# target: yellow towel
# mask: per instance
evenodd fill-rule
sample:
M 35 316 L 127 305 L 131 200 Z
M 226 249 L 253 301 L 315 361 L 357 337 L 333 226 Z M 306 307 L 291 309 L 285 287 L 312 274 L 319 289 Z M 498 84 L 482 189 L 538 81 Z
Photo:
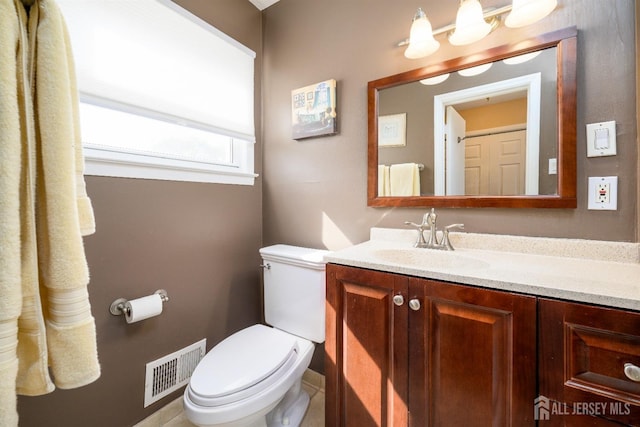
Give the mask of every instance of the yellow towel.
M 49 393 L 55 388 L 48 371 L 53 372 L 56 385 L 62 388 L 78 387 L 96 379 L 101 374 L 97 356 L 94 318 L 91 314 L 87 290 L 89 278 L 82 237 L 95 231 L 93 212 L 85 188 L 78 115 L 78 98 L 69 42 L 62 16 L 53 0 L 0 0 L 0 425 L 6 427 L 17 426 L 16 393 L 34 395 Z M 31 5 L 27 13 L 25 2 Z
M 78 387 L 94 381 L 101 375 L 97 355 L 94 319 L 91 315 L 88 294 L 85 290 L 90 279 L 81 235 L 94 232 L 93 217 L 85 190 L 82 166 L 78 105 L 78 95 L 75 72 L 68 33 L 61 13 L 53 0 L 38 0 L 39 13 L 36 37 L 35 84 L 35 120 L 39 135 L 37 151 L 41 157 L 38 170 L 37 196 L 38 262 L 42 289 L 46 287 L 46 295 L 43 299 L 47 331 L 47 345 L 51 369 L 57 386 L 64 388 Z M 84 317 L 66 316 L 76 304 L 75 297 L 82 294 Z
M 380 197 L 389 196 L 390 194 L 389 166 L 383 165 L 378 165 L 378 191 L 377 196 Z
M 390 166 L 390 196 L 420 196 L 420 183 L 419 168 L 416 163 L 404 163 L 402 164 L 395 164 Z
M 22 15 L 13 0 L 0 0 L 0 425 L 16 426 L 18 422 L 15 391 L 18 362 L 16 353 L 17 341 L 17 320 L 21 312 L 22 298 L 21 287 L 20 226 L 20 196 L 22 153 L 21 154 L 22 136 L 20 107 L 22 91 L 19 85 L 22 79 L 24 62 L 23 57 L 25 49 L 21 24 L 26 24 L 26 15 L 21 5 Z

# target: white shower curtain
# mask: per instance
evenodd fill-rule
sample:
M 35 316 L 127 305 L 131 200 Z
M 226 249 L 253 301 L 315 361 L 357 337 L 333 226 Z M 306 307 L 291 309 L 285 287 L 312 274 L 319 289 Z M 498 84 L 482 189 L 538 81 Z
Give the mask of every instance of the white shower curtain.
M 100 376 L 96 343 L 95 323 L 91 313 L 87 288 L 89 277 L 82 236 L 95 232 L 93 212 L 84 184 L 82 149 L 79 130 L 77 86 L 69 41 L 62 14 L 53 0 L 0 0 L 0 425 L 6 427 L 17 426 L 16 394 L 37 395 L 52 392 L 55 387 L 74 388 L 93 382 Z

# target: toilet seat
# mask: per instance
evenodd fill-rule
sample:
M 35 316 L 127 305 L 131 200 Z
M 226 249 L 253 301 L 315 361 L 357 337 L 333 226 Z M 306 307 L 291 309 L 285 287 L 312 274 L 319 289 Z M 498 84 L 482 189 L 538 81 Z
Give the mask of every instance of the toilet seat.
M 284 373 L 288 372 L 296 360 L 299 352 L 297 337 L 264 325 L 253 325 L 230 336 L 210 350 L 193 372 L 187 392 L 192 402 L 205 407 L 214 407 L 238 401 L 255 394 L 275 383 Z

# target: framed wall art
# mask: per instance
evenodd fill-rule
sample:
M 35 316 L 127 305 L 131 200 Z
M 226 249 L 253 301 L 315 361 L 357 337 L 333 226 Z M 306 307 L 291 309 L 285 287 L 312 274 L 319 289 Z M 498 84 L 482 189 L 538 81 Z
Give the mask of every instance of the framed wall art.
M 397 147 L 406 146 L 406 113 L 402 113 L 400 114 L 396 114 L 380 116 L 378 118 L 378 145 L 381 147 Z
M 292 111 L 292 137 L 297 140 L 312 137 L 337 134 L 336 91 L 336 79 L 331 79 L 297 89 L 291 91 Z

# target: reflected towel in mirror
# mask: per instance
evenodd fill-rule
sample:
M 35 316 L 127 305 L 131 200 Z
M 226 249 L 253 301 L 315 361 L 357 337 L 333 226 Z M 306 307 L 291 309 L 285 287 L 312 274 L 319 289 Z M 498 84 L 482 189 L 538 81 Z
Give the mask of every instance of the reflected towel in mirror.
M 390 196 L 420 196 L 420 177 L 418 164 L 414 163 L 404 163 L 402 164 L 395 164 L 390 166 L 389 178 L 390 184 Z
M 385 165 L 378 165 L 378 196 L 380 197 L 387 196 L 391 196 L 390 183 L 390 167 Z

